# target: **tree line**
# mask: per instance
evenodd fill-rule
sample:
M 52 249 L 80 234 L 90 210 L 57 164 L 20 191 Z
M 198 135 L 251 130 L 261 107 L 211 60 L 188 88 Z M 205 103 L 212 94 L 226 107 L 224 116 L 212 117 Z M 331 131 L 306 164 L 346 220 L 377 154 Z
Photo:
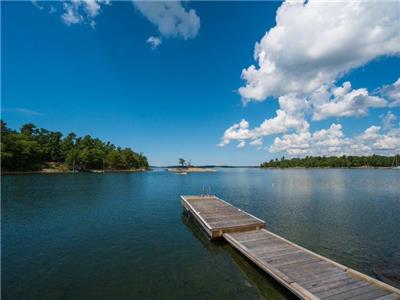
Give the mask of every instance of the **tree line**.
M 392 156 L 382 156 L 378 155 L 364 156 L 344 156 L 346 155 L 338 157 L 334 156 L 307 156 L 304 158 L 295 158 L 287 159 L 283 156 L 280 160 L 278 159 L 272 159 L 268 162 L 265 162 L 260 165 L 260 167 L 265 168 L 297 168 L 295 167 L 304 168 L 348 168 L 371 167 L 393 167 L 396 163 L 400 165 L 400 155 Z
M 1 169 L 7 171 L 31 171 L 40 170 L 45 167 L 54 164 L 64 166 L 70 169 L 81 170 L 98 169 L 96 170 L 111 169 L 122 170 L 143 168 L 147 169 L 149 166 L 147 159 L 142 153 L 137 153 L 129 148 L 123 148 L 117 147 L 109 142 L 104 142 L 97 138 L 94 138 L 89 135 L 83 137 L 79 137 L 74 133 L 70 133 L 64 137 L 62 133 L 57 131 L 50 131 L 46 129 L 37 127 L 31 123 L 23 125 L 19 131 L 8 128 L 6 123 L 1 120 Z

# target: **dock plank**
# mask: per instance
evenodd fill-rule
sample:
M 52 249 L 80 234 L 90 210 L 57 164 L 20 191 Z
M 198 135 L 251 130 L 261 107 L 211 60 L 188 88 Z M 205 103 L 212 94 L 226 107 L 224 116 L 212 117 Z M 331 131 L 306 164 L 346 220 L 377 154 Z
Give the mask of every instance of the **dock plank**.
M 241 210 L 222 200 L 215 196 L 181 196 L 182 204 L 186 210 L 192 214 L 204 229 L 210 238 L 210 239 L 221 238 L 224 233 L 229 232 L 239 232 L 265 228 L 265 222 L 255 217 L 248 213 Z
M 378 299 L 383 300 L 396 299 L 400 300 L 400 290 L 340 264 L 293 243 L 265 229 L 265 222 L 231 205 L 215 196 L 181 196 L 182 204 L 186 211 L 192 214 L 211 239 L 223 237 L 230 244 L 254 263 L 301 299 L 326 299 L 330 300 L 343 299 Z

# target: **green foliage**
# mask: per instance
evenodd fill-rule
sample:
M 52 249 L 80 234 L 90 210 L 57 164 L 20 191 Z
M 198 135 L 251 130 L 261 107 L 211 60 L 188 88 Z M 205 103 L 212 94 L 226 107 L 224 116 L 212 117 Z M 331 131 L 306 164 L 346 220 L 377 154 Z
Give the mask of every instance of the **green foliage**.
M 87 135 L 82 138 L 77 137 L 75 133 L 70 133 L 64 139 L 61 132 L 53 132 L 42 128 L 38 128 L 32 124 L 25 124 L 19 132 L 9 129 L 5 122 L 1 121 L 1 157 L 2 169 L 9 171 L 23 171 L 38 170 L 48 163 L 53 162 L 67 164 L 69 167 L 82 170 L 89 169 L 132 169 L 143 168 L 147 169 L 149 166 L 147 159 L 142 153 L 137 153 L 129 148 L 122 149 L 110 143 L 105 143 L 99 139 Z
M 277 159 L 262 163 L 260 166 L 263 168 L 322 168 L 347 168 L 370 167 L 389 167 L 393 166 L 395 160 L 395 156 L 387 156 L 373 155 L 371 156 L 343 156 L 339 157 L 333 156 L 328 157 L 322 156 L 312 157 L 314 156 L 307 156 L 304 158 L 298 158 L 286 159 L 283 156 L 280 161 Z M 400 155 L 396 155 L 397 162 L 400 162 Z
M 186 166 L 186 160 L 182 158 L 179 158 L 179 164 L 182 168 Z

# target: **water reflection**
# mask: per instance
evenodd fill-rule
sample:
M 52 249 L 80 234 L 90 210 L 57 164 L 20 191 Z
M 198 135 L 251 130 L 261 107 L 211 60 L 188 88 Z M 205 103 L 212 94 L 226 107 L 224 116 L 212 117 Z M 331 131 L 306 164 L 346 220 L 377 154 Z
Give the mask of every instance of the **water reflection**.
M 277 282 L 266 273 L 242 255 L 222 239 L 218 240 L 210 241 L 205 233 L 195 219 L 187 212 L 183 212 L 181 216 L 182 222 L 187 226 L 194 237 L 199 240 L 205 249 L 214 254 L 223 253 L 229 257 L 239 269 L 243 275 L 246 284 L 250 287 L 254 286 L 263 298 L 268 299 L 297 299 L 296 297 L 285 289 Z
M 270 296 L 285 297 L 269 280 L 237 252 L 226 244 L 212 243 L 187 226 L 182 226 L 180 194 L 201 194 L 203 186 L 210 186 L 214 193 L 236 206 L 266 221 L 269 229 L 295 242 L 358 270 L 379 278 L 389 277 L 397 281 L 400 240 L 400 172 L 393 170 L 289 170 L 219 169 L 218 172 L 181 176 L 162 171 L 126 174 L 83 174 L 2 176 L 2 297 L 10 299 L 36 298 L 40 299 L 79 298 L 132 298 L 149 299 L 170 297 L 175 299 L 196 298 L 221 299 L 225 298 L 248 299 Z

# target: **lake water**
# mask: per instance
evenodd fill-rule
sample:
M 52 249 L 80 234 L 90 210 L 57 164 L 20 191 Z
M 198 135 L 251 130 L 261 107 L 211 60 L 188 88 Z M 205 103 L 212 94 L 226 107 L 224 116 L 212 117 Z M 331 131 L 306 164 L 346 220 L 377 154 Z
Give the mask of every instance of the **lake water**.
M 238 207 L 266 221 L 268 229 L 303 246 L 372 276 L 387 280 L 383 275 L 399 276 L 400 266 L 400 172 L 396 170 L 264 170 L 263 169 L 220 169 L 214 173 L 179 175 L 161 171 L 141 173 L 38 175 L 2 176 L 2 299 L 257 299 L 261 298 L 286 299 L 292 296 L 224 242 L 210 242 L 193 222 L 183 216 L 179 194 L 200 194 L 205 189 Z

